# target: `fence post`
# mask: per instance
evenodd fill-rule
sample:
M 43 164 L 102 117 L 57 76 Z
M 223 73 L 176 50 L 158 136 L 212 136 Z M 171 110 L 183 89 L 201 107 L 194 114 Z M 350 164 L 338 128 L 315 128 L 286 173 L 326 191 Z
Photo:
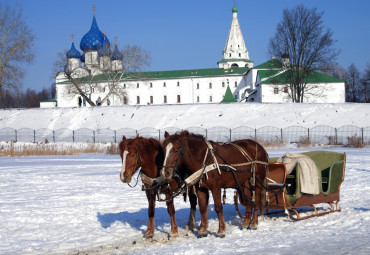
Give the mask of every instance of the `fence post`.
M 53 143 L 55 143 L 55 130 L 53 130 Z
M 72 136 L 73 144 L 75 141 L 75 132 L 76 131 L 72 130 Z
M 208 130 L 206 128 L 205 132 L 206 130 L 206 139 L 208 139 Z
M 158 129 L 159 139 L 158 139 L 160 142 L 161 136 L 160 129 Z
M 257 141 L 257 129 L 255 127 L 255 141 Z
M 114 143 L 117 143 L 116 130 L 114 130 Z
M 15 140 L 17 143 L 17 130 L 15 128 Z
M 308 129 L 308 141 L 310 141 L 310 129 L 308 127 L 307 131 Z
M 36 130 L 34 130 L 34 144 L 36 141 Z
M 337 128 L 335 128 L 335 142 L 336 146 L 338 143 L 337 130 Z
M 93 143 L 95 143 L 95 130 L 93 130 Z
M 283 129 L 281 127 L 281 141 L 283 144 Z
M 232 129 L 230 127 L 229 131 L 230 129 L 230 133 L 229 142 L 231 142 L 232 133 Z
M 364 144 L 364 131 L 362 126 L 361 130 L 362 144 L 363 146 Z

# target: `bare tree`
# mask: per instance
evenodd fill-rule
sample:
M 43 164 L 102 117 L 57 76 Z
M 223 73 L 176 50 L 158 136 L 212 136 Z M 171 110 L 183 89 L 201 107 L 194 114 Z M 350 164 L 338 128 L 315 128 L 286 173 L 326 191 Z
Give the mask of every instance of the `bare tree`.
M 324 29 L 322 18 L 324 12 L 318 12 L 316 8 L 307 9 L 301 4 L 290 10 L 284 8 L 282 21 L 277 26 L 277 30 L 275 34 L 270 40 L 268 49 L 269 53 L 283 60 L 283 64 L 286 70 L 288 76 L 289 96 L 293 102 L 302 102 L 307 99 L 306 96 L 307 92 L 311 91 L 310 94 L 314 93 L 315 89 L 308 84 L 311 73 L 315 70 L 319 70 L 324 66 L 334 61 L 339 52 L 333 48 L 335 41 L 333 38 L 333 32 L 329 29 Z
M 32 62 L 34 57 L 32 46 L 34 39 L 34 37 L 31 31 L 26 24 L 22 15 L 22 10 L 20 6 L 15 5 L 13 7 L 5 3 L 0 3 L 0 106 L 2 105 L 3 91 L 8 90 L 17 92 L 21 87 L 21 82 L 24 75 L 24 71 L 21 64 Z
M 364 100 L 362 100 L 366 103 L 370 103 L 370 64 L 367 64 L 367 66 L 363 74 L 361 81 L 363 88 L 362 95 L 363 93 Z
M 348 68 L 347 72 L 346 83 L 346 101 L 349 102 L 361 102 L 361 97 L 362 97 L 361 93 L 362 89 L 361 88 L 362 83 L 361 85 L 360 73 L 357 67 L 352 63 Z
M 54 70 L 64 70 L 60 74 L 64 75 L 68 82 L 65 83 L 66 87 L 66 96 L 73 97 L 77 95 L 81 96 L 89 105 L 96 106 L 96 103 L 91 100 L 92 93 L 101 92 L 105 95 L 101 101 L 101 105 L 108 100 L 111 95 L 116 95 L 123 100 L 126 95 L 126 89 L 122 85 L 122 81 L 137 80 L 141 80 L 145 79 L 142 73 L 144 67 L 150 65 L 151 59 L 149 53 L 138 46 L 132 46 L 128 45 L 119 51 L 122 53 L 122 64 L 118 67 L 112 62 L 110 60 L 114 51 L 110 50 L 110 55 L 106 55 L 107 59 L 99 58 L 97 65 L 91 65 L 81 64 L 72 69 L 70 65 L 68 65 L 68 59 L 65 53 L 58 53 L 58 59 L 54 66 Z

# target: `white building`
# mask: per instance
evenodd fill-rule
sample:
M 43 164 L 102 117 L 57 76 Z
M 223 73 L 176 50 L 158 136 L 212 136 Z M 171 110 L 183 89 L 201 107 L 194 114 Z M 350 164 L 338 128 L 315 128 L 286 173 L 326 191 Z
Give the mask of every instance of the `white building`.
M 237 17 L 238 9 L 234 6 L 232 10 L 232 20 L 227 40 L 222 55 L 222 59 L 217 63 L 219 68 L 149 72 L 144 73 L 146 79 L 137 80 L 127 79 L 122 80 L 119 85 L 126 95 L 111 95 L 104 105 L 121 105 L 126 104 L 135 105 L 158 104 L 218 103 L 223 100 L 227 87 L 229 86 L 235 99 L 241 102 L 286 102 L 282 93 L 274 94 L 274 87 L 265 79 L 282 72 L 281 62 L 277 60 L 267 62 L 254 68 L 249 56 Z M 110 83 L 106 79 L 99 79 L 102 69 L 109 68 L 116 70 L 122 69 L 122 54 L 118 49 L 116 44 L 112 51 L 108 37 L 99 30 L 94 13 L 92 25 L 89 31 L 85 34 L 80 43 L 80 48 L 83 52 L 82 54 L 76 49 L 73 41 L 71 48 L 66 54 L 68 61 L 68 68 L 72 70 L 75 78 L 86 76 L 86 68 L 98 78 L 94 81 L 99 83 L 99 89 L 92 89 L 90 99 L 94 102 L 105 97 L 109 91 L 105 89 Z M 56 98 L 58 107 L 84 106 L 80 95 L 71 95 L 67 93 L 71 88 L 71 84 L 63 71 L 56 76 Z M 322 85 L 330 88 L 331 93 L 325 102 L 344 102 L 344 81 Z M 271 64 L 275 64 L 277 68 L 272 68 Z M 46 107 L 41 101 L 41 107 Z

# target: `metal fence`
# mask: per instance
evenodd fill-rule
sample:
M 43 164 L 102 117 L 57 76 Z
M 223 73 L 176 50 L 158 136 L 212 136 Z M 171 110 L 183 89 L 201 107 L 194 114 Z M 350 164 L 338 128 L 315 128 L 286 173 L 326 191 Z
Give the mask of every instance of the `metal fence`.
M 253 128 L 245 126 L 241 126 L 233 128 L 228 128 L 220 126 L 206 129 L 201 127 L 190 127 L 185 129 L 190 132 L 203 135 L 209 140 L 220 142 L 227 142 L 242 139 L 253 139 L 262 143 L 283 144 L 295 143 L 318 144 L 340 144 L 345 145 L 357 143 L 364 145 L 370 144 L 370 127 L 360 127 L 349 125 L 336 128 L 322 125 L 311 128 L 306 128 L 299 126 L 292 126 L 284 128 L 269 126 L 258 128 Z M 43 142 L 54 142 L 52 143 L 65 142 L 104 143 L 119 142 L 124 134 L 128 138 L 133 138 L 138 134 L 144 137 L 151 137 L 160 140 L 164 138 L 165 131 L 172 134 L 183 130 L 175 127 L 170 127 L 162 129 L 157 129 L 148 127 L 137 130 L 129 128 L 124 128 L 116 130 L 106 129 L 102 129 L 94 130 L 86 128 L 81 128 L 76 130 L 72 130 L 65 128 L 54 130 L 44 128 L 36 130 L 25 128 L 20 129 L 4 128 L 0 128 L 0 141 L 13 141 L 38 143 Z

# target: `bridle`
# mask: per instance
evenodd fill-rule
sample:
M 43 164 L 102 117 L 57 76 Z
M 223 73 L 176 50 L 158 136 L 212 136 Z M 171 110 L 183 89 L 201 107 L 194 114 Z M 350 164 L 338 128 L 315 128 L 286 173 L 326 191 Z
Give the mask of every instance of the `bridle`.
M 135 147 L 136 151 L 137 151 L 136 156 L 136 159 L 135 164 L 133 168 L 133 171 L 131 172 L 135 172 L 136 171 L 139 160 L 140 160 L 141 164 L 142 162 L 142 160 L 139 152 L 138 151 L 139 151 L 137 147 Z M 133 188 L 137 186 L 140 174 L 142 171 L 142 170 L 141 168 L 137 177 L 135 185 L 131 186 L 133 185 L 130 185 L 130 183 L 127 183 L 129 187 Z
M 183 155 L 183 146 L 181 142 L 180 143 L 180 149 L 179 149 L 175 164 L 174 166 L 163 165 L 162 168 L 171 168 L 173 169 L 172 174 L 173 175 L 169 178 L 167 179 L 172 179 L 176 174 L 177 176 L 177 171 L 179 166 L 179 162 L 181 158 Z

